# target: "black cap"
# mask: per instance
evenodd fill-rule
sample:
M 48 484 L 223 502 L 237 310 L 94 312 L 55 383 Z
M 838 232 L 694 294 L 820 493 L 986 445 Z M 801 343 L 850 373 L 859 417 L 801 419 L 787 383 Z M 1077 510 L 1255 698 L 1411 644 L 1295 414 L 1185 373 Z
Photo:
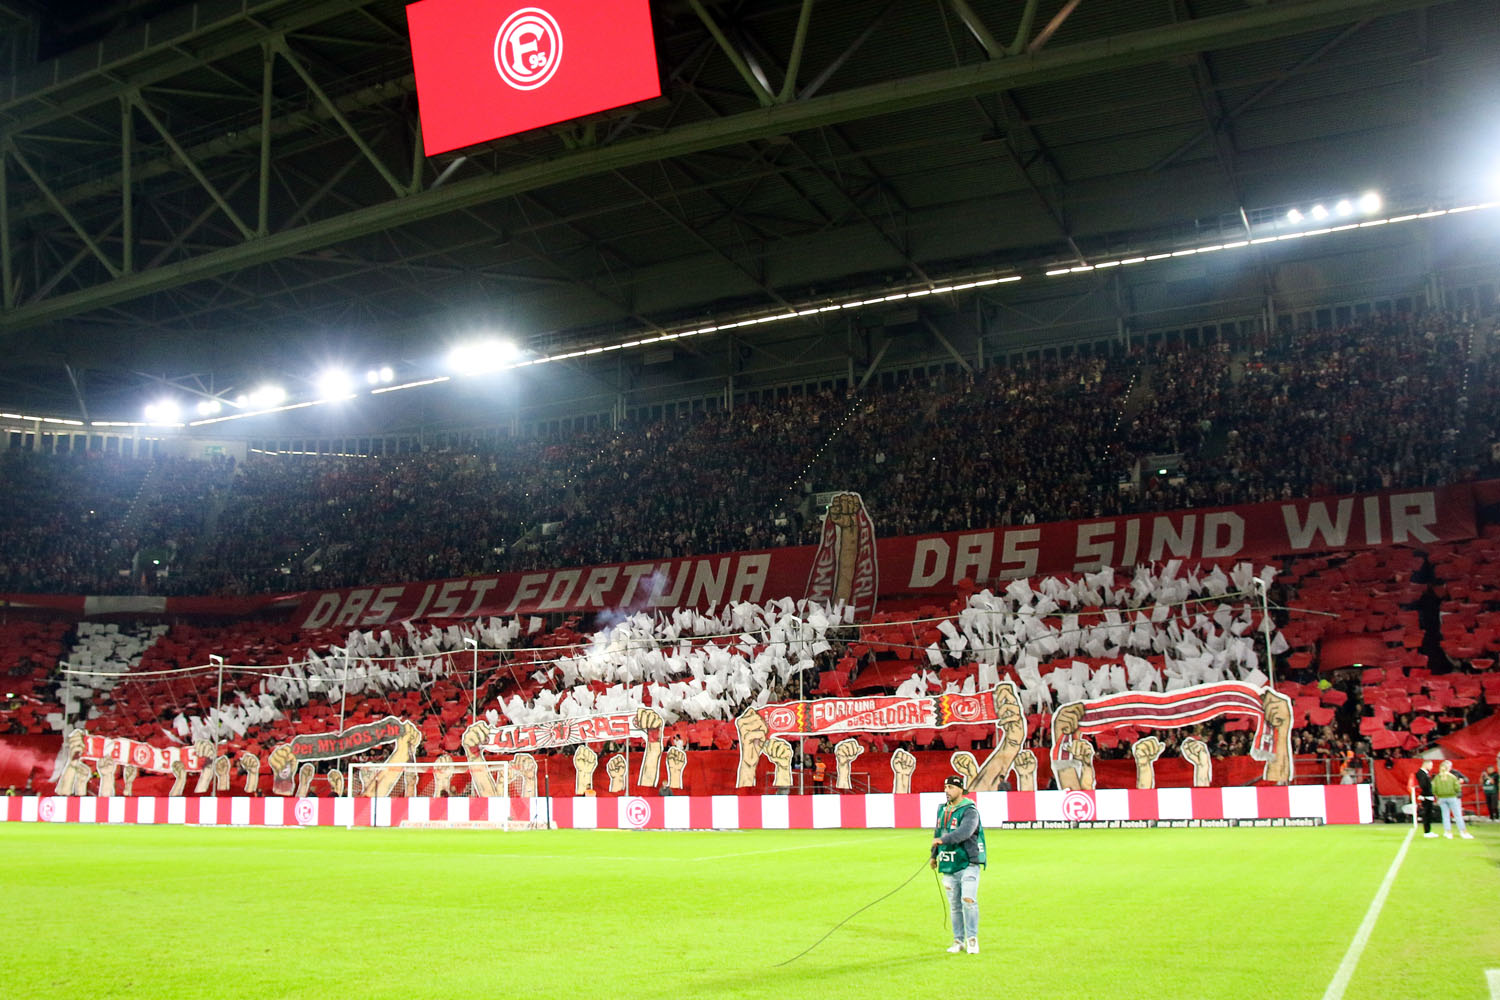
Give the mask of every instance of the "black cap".
M 955 775 L 951 775 L 945 779 L 945 786 L 955 786 L 961 789 L 965 789 L 965 781 L 961 776 Z

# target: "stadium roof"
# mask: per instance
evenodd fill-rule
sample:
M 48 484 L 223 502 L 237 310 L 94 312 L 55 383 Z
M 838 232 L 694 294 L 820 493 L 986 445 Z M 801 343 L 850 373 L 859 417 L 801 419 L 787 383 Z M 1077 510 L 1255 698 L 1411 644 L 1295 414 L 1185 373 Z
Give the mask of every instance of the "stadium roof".
M 395 364 L 400 379 L 433 371 L 450 343 L 479 330 L 504 330 L 531 350 L 551 355 L 741 315 L 899 288 L 931 288 L 976 272 L 1040 274 L 1152 247 L 1221 243 L 1310 202 L 1378 189 L 1389 204 L 1420 207 L 1473 201 L 1482 172 L 1500 167 L 1493 95 L 1500 86 L 1500 23 L 1489 0 L 664 0 L 652 4 L 664 96 L 654 102 L 428 159 L 422 157 L 404 7 L 395 0 L 144 0 L 27 4 L 0 3 L 11 73 L 0 82 L 4 307 L 0 314 L 0 399 L 17 408 L 134 416 L 153 378 L 216 394 L 270 375 L 311 375 L 326 363 Z M 678 348 L 691 361 L 757 354 L 769 366 L 851 349 L 821 316 Z M 607 383 L 619 361 L 576 359 L 575 377 Z

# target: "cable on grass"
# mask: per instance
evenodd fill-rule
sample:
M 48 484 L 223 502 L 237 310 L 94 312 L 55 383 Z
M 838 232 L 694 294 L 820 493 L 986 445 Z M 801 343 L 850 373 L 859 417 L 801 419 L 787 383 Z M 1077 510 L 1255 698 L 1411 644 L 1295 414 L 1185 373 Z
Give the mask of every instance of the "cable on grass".
M 930 859 L 924 859 L 915 872 L 896 887 L 890 891 L 866 904 L 847 916 L 806 949 L 794 956 L 772 967 L 779 968 L 786 966 L 806 955 L 813 950 L 836 931 L 856 916 L 900 891 L 920 874 L 922 870 L 929 867 Z

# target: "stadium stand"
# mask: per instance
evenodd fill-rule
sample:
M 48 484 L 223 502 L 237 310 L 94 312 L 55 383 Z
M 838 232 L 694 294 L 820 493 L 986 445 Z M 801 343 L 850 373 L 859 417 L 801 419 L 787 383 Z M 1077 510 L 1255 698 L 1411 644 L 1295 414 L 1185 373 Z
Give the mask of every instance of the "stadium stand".
M 1110 360 L 1080 357 L 989 369 L 976 378 L 946 377 L 849 398 L 826 392 L 618 429 L 512 441 L 477 454 L 439 452 L 393 457 L 254 456 L 247 463 L 131 460 L 9 454 L 0 500 L 23 514 L 0 530 L 0 588 L 23 592 L 251 594 L 766 548 L 817 537 L 797 511 L 803 483 L 860 492 L 885 536 L 1452 482 L 1472 476 L 1489 424 L 1467 423 L 1469 395 L 1482 401 L 1473 415 L 1487 421 L 1495 388 L 1488 365 L 1469 364 L 1474 326 L 1445 315 L 1375 318 L 1354 327 L 1305 333 L 1276 344 L 1165 349 Z M 1167 475 L 1140 463 L 1160 456 L 1176 456 Z
M 802 481 L 836 483 L 863 493 L 887 535 L 1449 482 L 1475 473 L 1495 408 L 1487 364 L 1474 359 L 1474 328 L 1449 316 L 1380 317 L 1364 324 L 1265 343 L 994 367 L 976 378 L 943 377 L 847 399 L 830 392 L 623 429 L 509 443 L 478 454 L 435 452 L 393 458 L 256 456 L 243 464 L 6 453 L 0 495 L 19 516 L 0 527 L 0 582 L 13 591 L 249 593 L 764 547 L 812 537 L 771 520 Z M 334 628 L 305 633 L 270 621 L 161 626 L 11 623 L 3 633 L 10 734 L 56 733 L 64 715 L 111 734 L 163 746 L 204 737 L 217 725 L 235 751 L 264 755 L 290 736 L 397 715 L 421 727 L 420 760 L 456 752 L 463 723 L 475 715 L 462 638 L 485 635 L 479 704 L 503 704 L 506 721 L 537 721 L 619 700 L 623 676 L 592 675 L 568 649 L 606 641 L 619 624 L 575 620 L 523 631 L 520 622 L 434 623 L 371 636 Z M 1472 542 L 1287 559 L 1278 568 L 1279 629 L 1278 685 L 1295 703 L 1298 754 L 1326 762 L 1401 756 L 1487 716 L 1500 696 L 1493 665 L 1500 648 L 1500 535 L 1494 525 Z M 824 647 L 794 673 L 760 676 L 733 698 L 730 652 L 712 646 L 687 674 L 659 675 L 647 702 L 666 707 L 689 747 L 729 754 L 738 709 L 794 696 L 963 691 L 996 679 L 960 651 L 942 652 L 940 624 L 962 622 L 972 587 L 947 605 L 882 613 L 863 628 L 830 630 Z M 873 751 L 946 752 L 992 746 L 993 732 L 982 725 L 874 737 Z M 1244 756 L 1249 734 L 1232 722 L 1198 730 L 1218 758 Z M 205 665 L 212 653 L 235 667 L 298 667 L 276 673 L 228 671 L 221 696 L 208 674 L 150 675 Z M 1040 674 L 1010 674 L 1029 691 L 1028 746 L 1044 743 Z M 56 672 L 62 662 L 151 677 L 79 684 Z M 346 653 L 360 664 L 355 681 L 336 685 L 310 665 L 341 662 Z M 1103 738 L 1100 767 L 1127 756 L 1124 741 Z M 1067 660 L 1036 665 L 1055 685 L 1071 668 Z M 1165 474 L 1142 464 L 1170 454 L 1177 464 Z M 166 572 L 143 570 L 143 557 L 164 562 Z M 891 624 L 909 618 L 933 619 L 922 627 Z M 700 686 L 668 690 L 687 675 Z M 1187 733 L 1166 735 L 1168 754 Z

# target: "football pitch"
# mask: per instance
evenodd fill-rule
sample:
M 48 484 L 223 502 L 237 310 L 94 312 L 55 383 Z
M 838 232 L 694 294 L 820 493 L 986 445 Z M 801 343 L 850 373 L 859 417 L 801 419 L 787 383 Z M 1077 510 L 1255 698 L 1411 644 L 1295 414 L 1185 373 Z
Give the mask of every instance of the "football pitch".
M 631 832 L 125 827 L 10 823 L 0 827 L 8 943 L 0 963 L 0 995 L 10 998 L 426 998 L 548 996 L 690 1000 L 697 998 L 1069 998 L 1323 998 L 1365 924 L 1371 927 L 1342 995 L 1352 1000 L 1491 998 L 1486 972 L 1500 965 L 1500 829 L 1476 823 L 1474 841 L 1413 838 L 1377 914 L 1371 905 L 1408 837 L 1410 826 L 1257 829 L 989 831 L 990 864 L 981 882 L 980 955 L 950 955 L 946 910 L 924 861 L 929 837 L 922 831 Z M 858 909 L 888 893 L 799 959 L 778 968 Z

